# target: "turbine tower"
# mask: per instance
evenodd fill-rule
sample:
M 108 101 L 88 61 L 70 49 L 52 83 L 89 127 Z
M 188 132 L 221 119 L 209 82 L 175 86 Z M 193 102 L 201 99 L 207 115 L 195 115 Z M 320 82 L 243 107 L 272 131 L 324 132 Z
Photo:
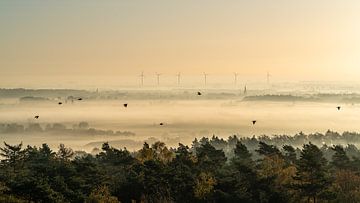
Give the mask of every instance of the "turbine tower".
M 269 72 L 267 72 L 267 83 L 269 86 L 270 82 L 270 78 L 271 76 Z
M 140 81 L 141 79 L 140 83 L 141 81 L 141 86 L 145 85 L 144 84 L 144 76 L 145 78 L 144 73 L 143 71 L 140 76 Z
M 237 74 L 235 71 L 234 76 L 234 84 L 237 85 L 238 72 Z
M 177 75 L 177 82 L 179 86 L 181 82 L 181 74 L 180 71 Z
M 161 74 L 160 73 L 156 73 L 157 79 L 157 85 L 160 85 L 160 78 Z
M 207 84 L 207 76 L 209 75 L 204 72 L 203 74 L 204 76 L 204 83 L 206 87 Z

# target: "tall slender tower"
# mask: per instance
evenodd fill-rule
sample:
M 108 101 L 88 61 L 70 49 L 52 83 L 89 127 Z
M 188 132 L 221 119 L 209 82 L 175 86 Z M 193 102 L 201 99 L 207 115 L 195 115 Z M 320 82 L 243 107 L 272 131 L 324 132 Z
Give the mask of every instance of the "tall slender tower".
M 160 73 L 156 73 L 157 79 L 157 85 L 160 85 L 160 78 L 161 74 Z
M 244 91 L 244 95 L 248 94 L 247 93 L 247 86 L 245 84 Z
M 207 76 L 209 75 L 204 72 L 203 74 L 204 76 L 204 83 L 206 87 L 207 84 Z
M 140 76 L 141 87 L 142 86 L 144 85 L 144 76 L 145 78 L 144 73 L 143 71 Z
M 181 82 L 181 74 L 180 71 L 177 75 L 177 82 L 179 86 Z
M 238 72 L 237 74 L 235 71 L 234 76 L 234 84 L 237 85 Z

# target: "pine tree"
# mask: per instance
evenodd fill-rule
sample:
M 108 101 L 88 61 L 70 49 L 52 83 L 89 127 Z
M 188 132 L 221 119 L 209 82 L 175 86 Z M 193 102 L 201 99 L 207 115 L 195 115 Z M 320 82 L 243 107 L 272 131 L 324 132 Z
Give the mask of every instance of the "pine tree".
M 59 149 L 56 155 L 58 159 L 64 162 L 66 162 L 70 160 L 74 155 L 74 153 L 72 149 L 68 148 L 66 148 L 64 144 L 60 144 L 59 147 Z
M 312 199 L 314 203 L 318 201 L 317 200 L 328 188 L 331 182 L 328 175 L 327 166 L 327 161 L 324 157 L 320 149 L 315 145 L 310 143 L 304 145 L 297 166 L 297 172 L 294 178 L 297 182 L 294 186 L 299 191 L 301 196 L 308 197 L 308 200 Z
M 207 172 L 215 172 L 218 167 L 224 165 L 227 159 L 223 151 L 215 149 L 209 142 L 206 142 L 200 146 L 197 150 L 197 152 L 198 164 L 201 169 Z
M 17 145 L 10 145 L 5 142 L 4 143 L 5 147 L 1 148 L 0 149 L 0 156 L 4 157 L 4 159 L 0 161 L 2 162 L 6 165 L 7 165 L 13 168 L 13 172 L 15 172 L 18 166 L 19 168 L 20 164 L 20 163 L 24 155 L 24 151 L 22 149 L 22 143 L 21 143 Z
M 286 146 L 283 146 L 284 153 L 284 157 L 286 161 L 290 164 L 295 164 L 297 160 L 296 150 L 294 149 L 295 148 L 289 145 L 284 145 Z
M 276 146 L 272 145 L 269 145 L 263 142 L 259 142 L 259 149 L 256 150 L 256 152 L 257 152 L 261 155 L 266 156 L 270 156 L 277 155 L 281 156 L 281 154 L 279 150 Z
M 343 147 L 339 145 L 337 145 L 331 148 L 335 153 L 332 157 L 331 165 L 335 167 L 337 169 L 348 169 L 350 164 L 350 160 L 348 156 L 347 156 L 345 151 Z

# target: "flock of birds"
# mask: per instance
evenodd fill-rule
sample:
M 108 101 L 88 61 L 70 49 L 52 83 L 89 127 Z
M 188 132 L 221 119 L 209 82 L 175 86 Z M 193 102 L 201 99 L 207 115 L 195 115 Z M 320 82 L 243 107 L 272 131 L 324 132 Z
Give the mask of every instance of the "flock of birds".
M 128 103 L 124 103 L 123 105 L 125 109 L 126 108 L 128 107 Z M 35 117 L 34 115 L 34 119 L 36 119 L 36 120 L 40 118 L 39 114 L 38 116 L 37 114 Z M 202 93 L 201 92 L 197 92 L 198 97 L 199 96 L 202 96 Z M 161 126 L 163 126 L 166 124 L 162 122 L 158 124 Z M 82 101 L 84 99 L 82 98 L 77 98 L 78 101 Z M 58 102 L 58 105 L 63 105 L 63 103 L 62 102 Z M 254 121 L 253 124 L 255 124 Z
M 257 120 L 253 120 L 251 121 L 253 126 L 254 125 L 257 123 Z M 124 103 L 123 105 L 125 109 L 126 108 L 128 107 L 128 103 Z M 338 106 L 336 107 L 339 112 L 341 110 L 341 106 Z M 202 96 L 202 93 L 201 92 L 197 92 L 198 97 L 199 96 Z M 162 122 L 158 124 L 161 126 L 163 126 L 166 124 Z M 38 115 L 37 115 L 33 118 L 38 119 L 41 117 Z M 84 99 L 82 98 L 77 98 L 78 101 L 82 101 Z M 62 102 L 58 102 L 58 105 L 62 105 L 63 104 Z

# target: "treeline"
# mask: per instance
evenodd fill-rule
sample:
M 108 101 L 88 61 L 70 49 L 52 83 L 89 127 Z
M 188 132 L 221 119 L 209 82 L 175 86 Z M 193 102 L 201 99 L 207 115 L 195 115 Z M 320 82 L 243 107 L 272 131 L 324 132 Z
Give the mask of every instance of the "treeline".
M 310 142 L 318 146 L 329 145 L 344 145 L 342 146 L 360 145 L 360 134 L 356 132 L 350 132 L 346 131 L 341 134 L 330 130 L 326 131 L 328 132 L 322 133 L 316 133 L 306 134 L 302 132 L 298 133 L 294 135 L 275 135 L 271 136 L 263 135 L 256 137 L 244 137 L 238 138 L 235 136 L 231 136 L 226 140 L 213 136 L 209 141 L 215 145 L 221 147 L 222 145 L 222 149 L 225 149 L 226 144 L 232 144 L 232 147 L 236 143 L 238 139 L 248 147 L 252 150 L 254 150 L 258 147 L 257 144 L 259 142 L 264 142 L 269 144 L 274 145 L 280 148 L 285 145 L 291 145 L 295 147 L 302 147 L 306 143 Z M 208 139 L 207 137 L 202 139 Z
M 242 87 L 238 89 L 227 89 L 215 90 L 207 89 L 200 98 L 195 93 L 199 90 L 195 89 L 180 89 L 158 90 L 105 90 L 99 91 L 95 89 L 91 91 L 86 90 L 66 89 L 25 89 L 21 88 L 15 89 L 4 89 L 0 88 L 0 98 L 17 98 L 21 101 L 25 102 L 28 101 L 32 102 L 41 101 L 48 101 L 50 102 L 54 100 L 71 101 L 71 98 L 76 98 L 80 97 L 89 100 L 115 100 L 119 99 L 128 100 L 149 100 L 153 99 L 178 100 L 207 99 L 211 100 L 222 99 L 242 99 L 245 101 L 275 101 L 292 102 L 296 101 L 303 102 L 330 102 L 353 103 L 360 103 L 360 94 L 356 93 L 328 93 L 330 94 L 320 93 L 313 94 L 304 92 L 304 93 L 295 92 L 275 93 L 270 93 L 266 91 L 253 89 L 253 90 L 248 89 L 247 95 L 244 95 Z
M 274 146 L 280 149 L 284 146 L 288 145 L 292 146 L 295 150 L 298 157 L 304 144 L 311 143 L 319 147 L 323 154 L 326 159 L 330 161 L 334 153 L 334 151 L 330 148 L 335 145 L 339 145 L 343 146 L 345 151 L 349 157 L 354 157 L 360 159 L 360 152 L 357 147 L 360 143 L 360 134 L 355 132 L 345 132 L 341 134 L 328 130 L 325 134 L 319 133 L 309 134 L 305 134 L 301 132 L 292 136 L 286 135 L 277 135 L 271 136 L 264 135 L 256 137 L 242 137 L 240 138 L 235 135 L 231 136 L 226 139 L 220 138 L 214 135 L 210 138 L 204 137 L 199 140 L 195 138 L 195 139 L 192 143 L 192 148 L 196 148 L 207 142 L 208 142 L 218 150 L 224 151 L 226 157 L 231 159 L 234 155 L 234 149 L 239 141 L 240 142 L 245 145 L 250 153 L 252 153 L 252 156 L 255 160 L 262 157 L 257 152 L 260 142 L 266 143 Z
M 53 98 L 62 97 L 66 97 L 70 95 L 76 95 L 89 96 L 95 93 L 83 90 L 65 89 L 26 89 L 22 88 L 12 89 L 8 89 L 0 88 L 0 97 L 3 98 L 11 98 L 32 97 L 48 97 Z
M 257 95 L 253 95 L 247 96 L 243 98 L 243 101 L 264 101 L 285 102 L 331 102 L 350 103 L 356 103 L 360 102 L 360 95 L 355 93 L 349 94 L 321 94 L 323 93 L 315 94 L 293 94 L 287 93 L 289 94 L 273 94 Z
M 286 95 L 272 95 L 268 94 L 266 95 L 259 95 L 247 96 L 243 98 L 243 101 L 280 101 L 284 102 L 301 101 L 308 101 L 306 102 L 315 101 L 319 101 L 319 99 L 311 96 L 306 96 L 308 97 L 302 96 L 296 96 L 288 94 Z
M 48 124 L 42 126 L 38 123 L 30 123 L 25 126 L 21 124 L 13 123 L 8 124 L 4 123 L 0 123 L 0 134 L 35 134 L 33 133 L 40 134 L 38 133 L 69 135 L 98 135 L 121 136 L 134 136 L 135 133 L 128 131 L 123 131 L 103 130 L 99 129 L 91 128 L 87 122 L 81 122 L 75 125 L 71 128 L 66 127 L 65 125 L 60 123 Z
M 0 149 L 0 154 L 2 158 L 0 168 L 0 202 L 127 202 L 258 202 L 360 202 L 360 161 L 359 156 L 352 156 L 348 154 L 350 146 L 344 147 L 340 145 L 319 147 L 311 143 L 304 144 L 301 148 L 296 148 L 290 145 L 279 147 L 258 140 L 253 154 L 243 142 L 234 135 L 226 141 L 227 155 L 231 151 L 232 156 L 226 156 L 220 145 L 219 138 L 195 140 L 190 148 L 181 144 L 176 148 L 168 148 L 163 142 L 157 142 L 151 145 L 145 143 L 141 149 L 135 152 L 111 147 L 107 142 L 103 144 L 101 152 L 96 155 L 84 154 L 79 155 L 61 144 L 57 151 L 52 151 L 45 143 L 40 147 L 4 144 Z M 328 161 L 325 157 L 326 151 L 331 151 L 332 155 Z M 355 150 L 355 154 L 359 155 L 360 151 L 353 145 L 350 150 Z M 257 139 L 251 138 L 252 142 Z
M 220 90 L 206 90 L 200 99 L 197 94 L 198 89 L 180 89 L 158 90 L 105 90 L 101 91 L 95 90 L 91 91 L 70 89 L 21 89 L 23 88 L 15 89 L 0 89 L 0 98 L 18 98 L 20 102 L 36 102 L 40 101 L 49 102 L 56 100 L 67 102 L 66 101 L 72 102 L 72 98 L 78 98 L 80 97 L 86 100 L 94 101 L 99 100 L 151 100 L 180 100 L 205 99 L 237 99 L 243 96 L 242 90 L 226 89 Z

